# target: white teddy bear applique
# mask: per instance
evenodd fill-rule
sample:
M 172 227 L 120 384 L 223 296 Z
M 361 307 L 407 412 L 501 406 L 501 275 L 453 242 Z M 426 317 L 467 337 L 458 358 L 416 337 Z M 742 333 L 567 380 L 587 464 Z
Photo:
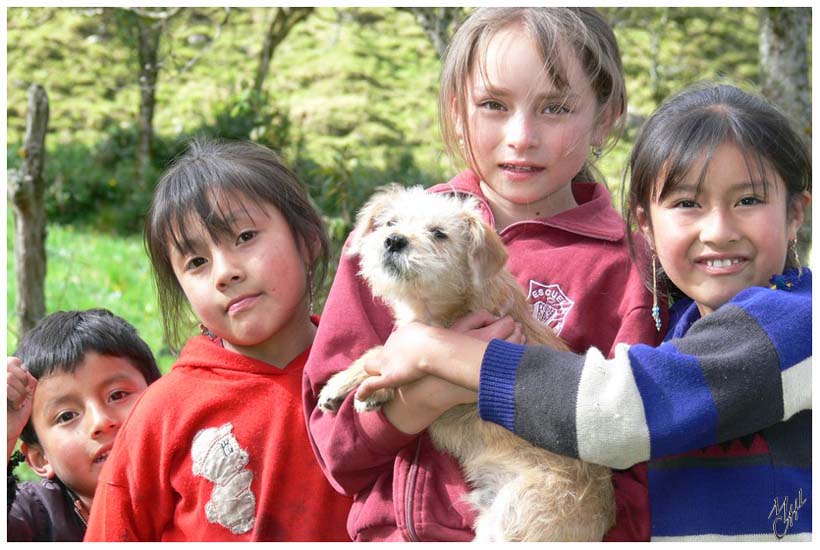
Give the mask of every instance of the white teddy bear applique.
M 219 427 L 200 430 L 193 439 L 191 451 L 193 463 L 193 474 L 205 478 L 214 483 L 210 501 L 205 506 L 206 517 L 210 523 L 218 523 L 227 528 L 234 534 L 244 534 L 253 528 L 255 516 L 255 497 L 250 488 L 253 477 L 252 471 L 244 469 L 248 462 L 248 453 L 240 447 L 232 432 L 232 424 L 229 422 Z

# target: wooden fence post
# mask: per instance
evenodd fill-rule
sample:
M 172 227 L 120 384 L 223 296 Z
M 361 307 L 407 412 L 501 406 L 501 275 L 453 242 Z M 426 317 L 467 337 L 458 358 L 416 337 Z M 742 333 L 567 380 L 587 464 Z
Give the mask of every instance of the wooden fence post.
M 19 318 L 19 336 L 31 329 L 45 314 L 45 294 L 46 254 L 45 250 L 46 228 L 44 205 L 44 195 L 46 184 L 43 174 L 45 159 L 45 143 L 49 114 L 48 98 L 44 89 L 39 84 L 32 84 L 28 91 L 28 107 L 25 139 L 21 154 L 25 161 L 20 169 L 9 174 L 8 189 L 9 198 L 13 205 L 15 213 L 15 270 L 17 282 L 16 310 Z

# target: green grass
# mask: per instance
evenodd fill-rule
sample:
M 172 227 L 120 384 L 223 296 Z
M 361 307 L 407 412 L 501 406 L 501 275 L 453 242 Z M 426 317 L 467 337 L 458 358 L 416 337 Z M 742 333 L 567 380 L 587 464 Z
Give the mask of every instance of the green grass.
M 174 361 L 163 341 L 161 320 L 154 293 L 150 265 L 139 236 L 127 237 L 114 236 L 70 226 L 51 225 L 48 229 L 47 244 L 46 308 L 48 313 L 60 310 L 105 307 L 133 324 L 155 354 L 164 373 Z M 6 342 L 7 354 L 13 352 L 17 344 L 19 321 L 15 310 L 16 280 L 14 270 L 13 225 L 10 214 L 7 221 L 7 315 Z

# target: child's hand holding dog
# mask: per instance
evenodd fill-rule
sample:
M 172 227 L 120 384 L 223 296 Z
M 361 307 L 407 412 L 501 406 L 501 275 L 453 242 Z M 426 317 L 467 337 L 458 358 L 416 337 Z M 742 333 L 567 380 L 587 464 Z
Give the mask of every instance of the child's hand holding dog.
M 415 322 L 405 324 L 396 329 L 386 341 L 380 354 L 365 363 L 365 369 L 371 376 L 360 385 L 356 397 L 363 399 L 378 389 L 390 387 L 397 388 L 409 384 L 429 375 L 444 379 L 463 388 L 476 392 L 478 388 L 481 361 L 488 342 L 494 338 L 521 344 L 526 343 L 520 325 L 508 316 L 499 318 L 486 311 L 478 311 L 467 315 L 453 324 L 449 329 L 442 329 Z
M 31 415 L 33 396 L 37 383 L 36 379 L 24 368 L 21 360 L 15 357 L 7 357 L 7 462 L 13 451 L 17 440 Z

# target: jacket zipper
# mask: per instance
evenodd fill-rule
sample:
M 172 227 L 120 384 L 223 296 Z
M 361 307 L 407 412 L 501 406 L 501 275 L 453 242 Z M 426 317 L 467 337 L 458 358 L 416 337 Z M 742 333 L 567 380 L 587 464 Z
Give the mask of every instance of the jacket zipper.
M 413 513 L 413 499 L 418 468 L 418 461 L 423 438 L 419 437 L 415 454 L 408 473 L 405 490 L 405 519 L 410 542 L 420 542 L 414 526 Z

